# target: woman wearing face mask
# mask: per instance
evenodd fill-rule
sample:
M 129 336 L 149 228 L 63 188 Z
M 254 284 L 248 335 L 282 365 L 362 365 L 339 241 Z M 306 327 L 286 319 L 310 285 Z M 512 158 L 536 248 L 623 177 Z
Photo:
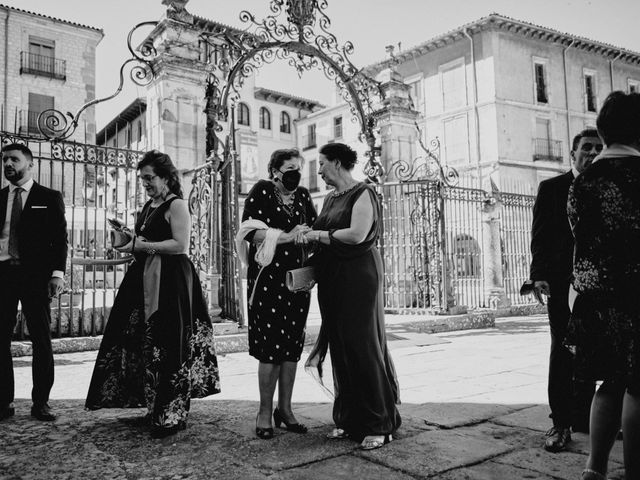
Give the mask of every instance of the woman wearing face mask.
M 270 180 L 261 180 L 252 188 L 245 201 L 242 223 L 236 241 L 242 260 L 248 263 L 248 327 L 249 353 L 259 361 L 258 373 L 260 397 L 260 406 L 256 421 L 256 435 L 263 439 L 270 439 L 275 435 L 271 421 L 272 414 L 276 427 L 283 425 L 288 431 L 305 434 L 308 429 L 297 421 L 292 411 L 291 400 L 296 371 L 304 343 L 305 327 L 310 300 L 309 292 L 292 293 L 285 286 L 286 271 L 301 267 L 304 261 L 303 237 L 317 216 L 307 189 L 299 186 L 301 175 L 302 158 L 296 149 L 273 151 L 268 168 Z M 273 397 L 278 384 L 278 407 L 273 410 Z M 243 255 L 244 241 L 250 242 L 248 256 Z

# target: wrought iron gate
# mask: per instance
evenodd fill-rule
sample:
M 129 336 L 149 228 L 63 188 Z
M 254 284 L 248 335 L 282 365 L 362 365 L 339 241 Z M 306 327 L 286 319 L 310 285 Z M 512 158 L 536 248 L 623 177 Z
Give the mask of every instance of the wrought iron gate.
M 116 293 L 125 271 L 125 265 L 78 265 L 72 263 L 72 259 L 116 259 L 120 254 L 109 245 L 108 237 L 107 218 L 118 217 L 132 225 L 134 221 L 134 215 L 143 201 L 143 196 L 136 177 L 136 164 L 141 158 L 143 152 L 62 141 L 50 142 L 0 131 L 0 144 L 20 143 L 26 145 L 32 150 L 34 157 L 33 177 L 39 184 L 61 191 L 65 202 L 69 251 L 64 293 L 52 302 L 52 336 L 59 337 L 98 335 L 102 333 Z M 24 339 L 26 323 L 19 314 L 16 339 Z M 6 180 L 2 177 L 0 187 L 5 186 Z

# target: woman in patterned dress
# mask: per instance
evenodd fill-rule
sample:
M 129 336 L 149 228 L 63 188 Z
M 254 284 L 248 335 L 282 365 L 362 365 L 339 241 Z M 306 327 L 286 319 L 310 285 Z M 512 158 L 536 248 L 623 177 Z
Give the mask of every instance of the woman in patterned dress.
M 249 354 L 259 361 L 258 375 L 260 396 L 260 406 L 256 421 L 256 435 L 263 439 L 271 439 L 274 434 L 271 419 L 272 413 L 276 427 L 284 423 L 289 432 L 306 433 L 307 427 L 297 422 L 292 410 L 291 401 L 297 366 L 304 344 L 306 320 L 310 301 L 310 292 L 291 293 L 285 286 L 285 277 L 288 270 L 300 268 L 305 259 L 303 246 L 298 244 L 316 218 L 316 212 L 307 189 L 299 186 L 302 160 L 298 150 L 274 150 L 268 166 L 269 180 L 258 181 L 246 197 L 243 215 L 243 223 L 261 221 L 266 228 L 252 229 L 244 238 L 250 243 L 248 272 L 248 326 Z M 269 264 L 263 267 L 256 262 L 257 247 L 273 234 L 277 237 L 273 258 Z M 278 384 L 278 407 L 273 411 L 273 397 Z
M 608 95 L 597 118 L 598 131 L 606 147 L 588 168 L 576 178 L 569 192 L 568 212 L 575 240 L 573 287 L 578 294 L 573 306 L 567 343 L 576 347 L 576 376 L 583 380 L 604 381 L 593 397 L 590 419 L 590 438 L 591 450 L 582 479 L 598 480 L 606 477 L 609 454 L 621 425 L 623 432 L 625 479 L 640 479 L 640 349 L 640 312 L 637 305 L 640 292 L 640 93 L 626 94 L 618 91 Z
M 392 440 L 392 435 L 402 423 L 396 406 L 399 402 L 399 388 L 393 364 L 386 342 L 383 302 L 383 279 L 382 260 L 376 245 L 382 221 L 378 196 L 371 187 L 354 179 L 351 174 L 358 155 L 349 146 L 339 143 L 324 145 L 320 150 L 320 175 L 327 184 L 336 187 L 326 197 L 321 213 L 306 238 L 320 245 L 320 249 L 309 261 L 316 266 L 318 281 L 318 300 L 322 317 L 322 326 L 318 341 L 306 365 L 318 368 L 329 348 L 333 372 L 335 399 L 332 416 L 337 427 L 328 436 L 334 439 L 349 437 L 361 443 L 361 448 L 368 450 L 381 447 Z
M 219 376 L 210 319 L 197 272 L 187 255 L 190 227 L 190 215 L 182 194 L 178 173 L 169 156 L 154 150 L 146 153 L 138 165 L 139 177 L 150 198 L 138 216 L 133 240 L 118 250 L 134 254 L 135 260 L 129 267 L 120 287 L 110 314 L 95 366 L 86 402 L 87 409 L 147 407 L 148 413 L 143 420 L 151 426 L 151 435 L 158 438 L 173 434 L 185 427 L 191 398 L 200 398 L 220 392 Z

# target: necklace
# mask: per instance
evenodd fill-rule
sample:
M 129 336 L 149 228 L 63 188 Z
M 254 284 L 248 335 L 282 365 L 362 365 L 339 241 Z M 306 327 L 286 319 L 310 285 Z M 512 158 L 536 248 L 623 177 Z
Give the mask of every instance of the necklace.
M 288 202 L 285 201 L 279 189 L 276 186 L 275 191 L 276 198 L 278 202 L 282 207 L 285 212 L 289 217 L 293 217 L 294 213 L 294 197 L 295 193 L 292 193 L 289 198 Z
M 349 192 L 353 190 L 359 185 L 360 185 L 360 182 L 357 182 L 351 186 L 340 192 L 335 192 L 337 191 L 332 192 L 332 197 L 337 197 L 342 196 Z
M 152 207 L 150 202 L 148 207 L 144 213 L 145 214 L 140 229 L 141 232 L 145 230 L 147 224 L 153 217 L 158 210 L 160 206 L 161 206 L 167 201 L 165 200 L 156 207 Z

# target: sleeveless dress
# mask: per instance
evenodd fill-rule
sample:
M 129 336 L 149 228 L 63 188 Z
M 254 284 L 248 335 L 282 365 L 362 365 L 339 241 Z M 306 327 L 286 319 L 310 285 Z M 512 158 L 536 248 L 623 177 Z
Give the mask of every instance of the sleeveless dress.
M 293 244 L 282 244 L 277 246 L 272 262 L 260 272 L 261 266 L 255 261 L 256 247 L 252 242 L 249 252 L 249 265 L 247 275 L 248 299 L 254 291 L 253 301 L 248 307 L 248 338 L 250 355 L 264 363 L 280 364 L 285 361 L 295 362 L 299 361 L 304 344 L 306 322 L 310 301 L 310 292 L 290 292 L 285 285 L 286 272 L 291 269 L 300 268 L 304 261 L 304 253 L 301 247 Z M 316 213 L 308 191 L 302 186 L 295 190 L 292 207 L 285 207 L 275 192 L 276 187 L 271 181 L 261 180 L 251 190 L 246 198 L 242 220 L 261 220 L 270 227 L 289 232 L 298 224 L 312 225 L 316 218 Z M 253 238 L 250 233 L 247 240 Z
M 361 195 L 369 195 L 374 206 L 374 221 L 370 232 L 362 243 L 354 245 L 345 244 L 332 237 L 330 245 L 323 245 L 320 251 L 311 257 L 310 262 L 315 265 L 318 279 L 318 298 L 322 319 L 321 334 L 307 365 L 313 364 L 315 358 L 320 365 L 328 344 L 333 372 L 335 401 L 333 409 L 333 418 L 337 427 L 346 431 L 350 437 L 359 441 L 367 435 L 385 435 L 394 432 L 401 424 L 401 418 L 396 407 L 399 403 L 399 388 L 392 360 L 387 347 L 384 321 L 382 260 L 376 245 L 380 229 L 380 207 L 377 195 L 371 187 L 363 183 L 340 195 L 328 194 L 321 212 L 313 227 L 317 230 L 332 230 L 349 228 L 354 205 Z
M 199 278 L 191 261 L 185 254 L 172 255 L 136 253 L 135 260 L 129 267 L 120 286 L 107 323 L 95 366 L 85 405 L 87 409 L 147 407 L 152 426 L 168 428 L 186 423 L 191 398 L 200 398 L 220 392 L 219 375 L 211 323 Z M 150 200 L 138 216 L 135 232 L 149 241 L 158 242 L 171 238 L 171 226 L 164 216 L 175 197 L 152 209 Z

